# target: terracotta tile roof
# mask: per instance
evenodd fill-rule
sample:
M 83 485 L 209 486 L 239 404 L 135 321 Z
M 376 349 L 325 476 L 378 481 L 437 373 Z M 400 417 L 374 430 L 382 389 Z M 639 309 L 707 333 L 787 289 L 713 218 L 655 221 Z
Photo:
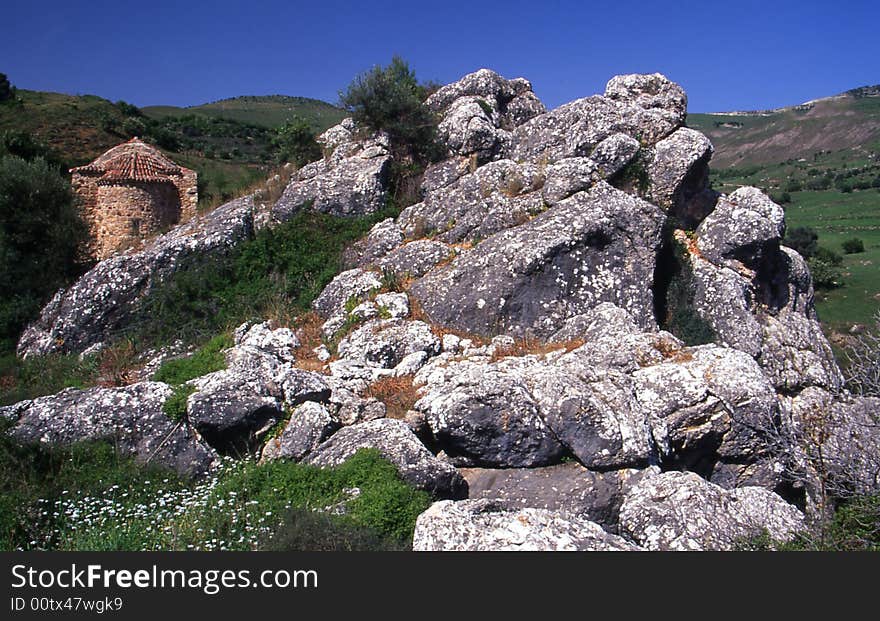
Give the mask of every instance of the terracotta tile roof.
M 167 182 L 171 176 L 179 176 L 186 170 L 174 163 L 157 149 L 134 137 L 129 141 L 112 148 L 89 164 L 70 169 L 70 173 L 76 173 L 100 175 L 99 183 L 111 183 L 121 181 L 140 181 Z

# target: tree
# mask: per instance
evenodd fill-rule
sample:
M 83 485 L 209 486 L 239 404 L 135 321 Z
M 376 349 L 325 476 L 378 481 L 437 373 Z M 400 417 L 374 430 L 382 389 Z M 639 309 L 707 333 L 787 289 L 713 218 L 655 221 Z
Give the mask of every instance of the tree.
M 73 194 L 68 183 L 54 167 L 41 157 L 28 161 L 16 155 L 0 155 L 0 350 L 11 348 L 25 324 L 35 317 L 41 307 L 54 292 L 79 273 L 82 244 L 87 240 L 87 228 L 76 207 Z
M 0 102 L 6 101 L 12 99 L 15 95 L 15 88 L 12 86 L 7 77 L 5 73 L 0 73 Z
M 300 116 L 294 115 L 281 127 L 277 130 L 277 134 L 273 141 L 274 146 L 278 149 L 277 159 L 282 162 L 292 162 L 299 167 L 322 158 L 321 149 L 315 139 L 315 135 L 308 123 Z
M 395 155 L 424 162 L 434 160 L 438 154 L 436 139 L 437 118 L 421 103 L 428 88 L 420 86 L 414 73 L 402 58 L 395 56 L 386 68 L 377 66 L 355 78 L 340 96 L 340 102 L 351 114 L 356 123 L 374 131 L 382 131 L 388 134 Z

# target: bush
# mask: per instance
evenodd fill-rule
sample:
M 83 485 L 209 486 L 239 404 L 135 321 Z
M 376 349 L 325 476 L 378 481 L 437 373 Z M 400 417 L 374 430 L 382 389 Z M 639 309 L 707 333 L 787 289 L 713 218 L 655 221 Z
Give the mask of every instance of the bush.
M 59 172 L 39 156 L 29 162 L 15 155 L 0 156 L 0 351 L 11 351 L 24 325 L 37 315 L 41 307 L 55 291 L 80 273 L 82 266 L 80 262 L 83 245 L 88 238 L 87 228 L 78 211 L 69 185 Z
M 99 368 L 99 356 L 81 358 L 77 355 L 62 355 L 58 354 L 22 359 L 10 353 L 0 357 L 0 406 L 7 405 L 20 401 L 58 392 L 65 388 L 82 388 L 93 383 L 97 377 Z
M 293 117 L 277 130 L 277 134 L 272 143 L 278 151 L 277 158 L 279 162 L 292 162 L 298 167 L 320 159 L 321 155 L 321 149 L 315 139 L 315 135 L 310 126 L 305 120 L 295 114 Z
M 814 287 L 817 289 L 830 289 L 838 287 L 842 285 L 842 274 L 839 268 L 834 264 L 818 258 L 814 257 L 807 261 L 813 280 Z
M 858 238 L 853 238 L 843 242 L 842 246 L 844 253 L 849 254 L 854 254 L 861 253 L 865 250 L 863 241 Z
M 815 255 L 818 248 L 818 235 L 815 230 L 809 227 L 795 227 L 787 230 L 785 237 L 781 243 L 786 246 L 796 251 L 803 257 L 807 259 Z
M 392 148 L 396 155 L 426 162 L 437 158 L 440 154 L 436 139 L 437 118 L 421 103 L 426 92 L 419 84 L 414 73 L 402 58 L 395 56 L 387 67 L 374 67 L 369 71 L 358 76 L 340 95 L 340 103 L 360 126 L 387 133 L 392 143 Z

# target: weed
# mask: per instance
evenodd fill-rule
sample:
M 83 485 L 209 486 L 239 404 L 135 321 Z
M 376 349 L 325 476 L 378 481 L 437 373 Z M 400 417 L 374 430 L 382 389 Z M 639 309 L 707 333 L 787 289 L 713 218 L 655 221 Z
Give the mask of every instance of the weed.
M 385 377 L 374 382 L 366 389 L 365 396 L 375 398 L 383 402 L 386 406 L 386 417 L 402 420 L 418 399 L 417 389 L 413 383 L 413 376 L 406 375 L 398 377 Z
M 192 379 L 227 368 L 223 352 L 234 344 L 229 334 L 223 334 L 213 338 L 189 357 L 171 360 L 164 362 L 154 375 L 153 380 L 175 385 L 182 384 Z
M 167 398 L 163 404 L 163 411 L 170 420 L 179 423 L 186 420 L 188 397 L 193 394 L 196 390 L 194 386 L 187 384 L 182 384 L 175 387 L 172 394 Z

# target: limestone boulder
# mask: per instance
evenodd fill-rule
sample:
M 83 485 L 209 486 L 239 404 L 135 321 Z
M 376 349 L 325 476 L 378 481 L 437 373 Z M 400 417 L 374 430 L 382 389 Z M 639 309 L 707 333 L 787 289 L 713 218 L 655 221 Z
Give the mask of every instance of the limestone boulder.
M 730 550 L 746 539 L 768 533 L 773 539 L 781 541 L 789 540 L 804 528 L 804 515 L 773 492 L 756 486 L 725 490 L 690 472 L 666 472 L 656 476 L 644 478 L 633 486 L 624 498 L 620 513 L 621 534 L 648 550 Z
M 312 451 L 305 462 L 320 467 L 331 467 L 339 465 L 363 448 L 374 448 L 396 466 L 402 478 L 419 489 L 424 490 L 439 498 L 462 498 L 467 496 L 467 484 L 451 464 L 432 455 L 412 432 L 404 421 L 383 418 L 346 427 L 338 431 Z
M 509 510 L 490 500 L 468 500 L 459 502 L 443 501 L 435 503 L 417 518 L 413 542 L 414 551 L 636 551 L 638 547 L 617 536 L 607 533 L 596 523 L 560 512 L 533 508 Z
M 157 382 L 142 382 L 121 388 L 91 388 L 83 390 L 67 389 L 55 395 L 42 397 L 3 409 L 4 417 L 14 421 L 8 432 L 19 441 L 47 445 L 67 445 L 81 441 L 108 440 L 123 453 L 141 463 L 158 464 L 175 470 L 181 474 L 193 476 L 206 474 L 217 459 L 217 454 L 196 432 L 183 422 L 172 421 L 163 410 L 163 404 L 172 394 L 172 388 L 166 384 Z
M 652 291 L 644 284 L 651 282 L 664 218 L 659 208 L 601 182 L 588 191 L 576 194 L 525 224 L 495 235 L 413 284 L 410 290 L 432 322 L 477 334 L 507 333 L 515 336 L 529 333 L 546 338 L 561 328 L 567 319 L 586 312 L 604 302 L 611 302 L 628 311 L 640 327 L 655 328 Z

